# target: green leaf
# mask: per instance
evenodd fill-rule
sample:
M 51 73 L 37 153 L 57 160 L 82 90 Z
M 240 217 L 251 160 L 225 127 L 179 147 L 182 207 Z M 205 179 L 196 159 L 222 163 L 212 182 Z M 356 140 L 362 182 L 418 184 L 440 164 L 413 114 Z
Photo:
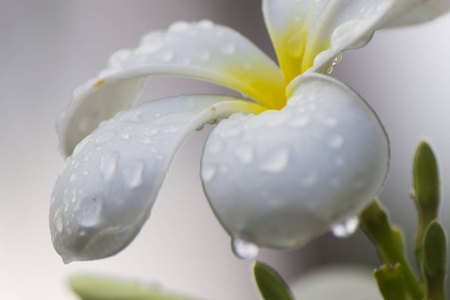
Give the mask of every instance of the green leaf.
M 267 265 L 260 262 L 255 262 L 254 269 L 254 274 L 257 285 L 262 296 L 266 300 L 294 300 L 292 293 L 289 288 L 285 282 L 277 272 Z
M 72 290 L 83 300 L 163 300 L 193 300 L 193 298 L 173 294 L 163 290 L 155 285 L 144 284 L 136 281 L 106 278 L 90 275 L 79 275 L 71 278 L 70 277 L 69 284 Z
M 374 276 L 377 282 L 380 291 L 382 295 L 385 300 L 407 300 L 407 293 L 405 284 L 404 279 L 402 273 L 402 269 L 400 264 L 396 264 L 394 265 L 384 265 L 378 269 L 374 271 Z

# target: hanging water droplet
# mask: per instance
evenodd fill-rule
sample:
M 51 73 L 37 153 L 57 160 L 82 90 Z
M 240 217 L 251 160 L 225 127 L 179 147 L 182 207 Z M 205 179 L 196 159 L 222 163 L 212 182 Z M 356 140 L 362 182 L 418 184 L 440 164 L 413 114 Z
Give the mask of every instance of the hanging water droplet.
M 143 179 L 144 161 L 140 160 L 135 160 L 127 165 L 127 166 L 123 171 L 123 173 L 124 179 L 127 185 L 131 188 L 135 188 L 139 186 L 143 183 Z
M 79 224 L 84 227 L 90 227 L 96 225 L 100 220 L 100 215 L 102 208 L 102 200 L 101 196 L 97 195 L 91 195 L 83 198 L 80 202 L 75 212 L 75 217 Z
M 332 227 L 332 233 L 335 237 L 340 238 L 346 238 L 352 235 L 357 229 L 359 225 L 359 220 L 358 216 L 354 216 L 349 218 L 342 223 L 337 224 Z
M 63 222 L 61 208 L 58 208 L 55 213 L 54 218 L 54 224 L 57 231 L 57 232 L 61 233 L 63 230 Z
M 111 152 L 102 157 L 100 161 L 100 170 L 103 180 L 107 182 L 112 180 L 114 177 L 116 169 L 117 162 L 120 155 L 116 152 Z
M 239 238 L 237 238 L 232 240 L 232 246 L 233 252 L 235 256 L 241 259 L 248 260 L 254 259 L 258 254 L 259 252 L 259 247 L 255 244 L 249 242 Z
M 290 149 L 286 147 L 287 148 L 279 148 L 271 152 L 267 155 L 265 156 L 263 161 L 260 167 L 260 170 L 266 172 L 270 173 L 274 173 L 281 172 L 287 165 L 289 160 L 290 154 Z

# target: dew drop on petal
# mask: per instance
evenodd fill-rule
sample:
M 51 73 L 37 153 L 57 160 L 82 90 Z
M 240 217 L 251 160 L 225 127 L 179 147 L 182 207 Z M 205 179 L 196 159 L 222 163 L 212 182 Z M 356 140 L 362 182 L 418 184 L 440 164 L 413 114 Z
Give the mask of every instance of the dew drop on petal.
M 332 149 L 337 149 L 342 148 L 342 147 L 344 144 L 344 139 L 342 135 L 335 135 L 330 138 L 329 138 L 327 142 L 327 146 Z
M 116 131 L 112 130 L 107 130 L 109 131 L 106 131 L 101 134 L 96 138 L 95 143 L 97 145 L 102 145 L 112 140 L 117 135 Z
M 290 149 L 286 147 L 287 148 L 279 148 L 273 151 L 264 157 L 264 159 L 261 165 L 260 166 L 260 170 L 266 172 L 270 173 L 274 173 L 281 172 L 287 165 L 289 160 L 290 154 Z
M 57 231 L 57 232 L 61 233 L 63 230 L 63 222 L 61 208 L 58 208 L 55 213 L 54 218 L 54 224 Z
M 332 233 L 335 237 L 340 238 L 346 238 L 352 235 L 357 229 L 359 225 L 359 220 L 358 216 L 354 216 L 349 218 L 342 223 L 337 224 L 332 227 Z
M 213 28 L 214 24 L 212 21 L 208 20 L 201 20 L 198 24 L 199 27 L 203 29 L 209 29 Z
M 126 140 L 128 140 L 130 138 L 130 134 L 128 133 L 124 133 L 120 135 L 121 139 Z
M 188 23 L 184 21 L 181 21 L 174 23 L 169 27 L 168 31 L 171 32 L 178 33 L 182 33 L 189 29 L 190 26 L 189 23 Z
M 249 242 L 239 238 L 237 238 L 232 240 L 232 246 L 233 252 L 237 258 L 248 260 L 254 259 L 258 254 L 259 252 L 259 247 L 255 244 Z
M 206 166 L 202 168 L 201 176 L 203 181 L 205 182 L 209 182 L 213 179 L 216 174 L 217 171 L 215 167 L 213 166 Z
M 228 43 L 224 45 L 220 49 L 223 54 L 230 55 L 234 53 L 236 49 L 235 45 L 232 43 Z
M 234 152 L 236 156 L 242 163 L 247 164 L 252 162 L 254 156 L 253 151 L 253 149 L 248 145 L 241 145 L 237 147 Z
M 82 199 L 79 204 L 75 212 L 75 217 L 80 225 L 86 227 L 90 227 L 96 225 L 100 220 L 100 215 L 102 208 L 102 200 L 101 196 L 95 195 L 91 195 Z
M 133 110 L 128 112 L 121 117 L 119 121 L 122 122 L 138 123 L 142 121 L 141 117 L 140 116 L 141 112 L 137 110 Z
M 140 160 L 135 160 L 127 165 L 127 166 L 123 171 L 123 173 L 124 179 L 127 185 L 131 188 L 135 188 L 139 186 L 143 183 L 143 179 L 144 161 Z
M 296 128 L 300 128 L 304 127 L 309 124 L 310 120 L 310 116 L 306 115 L 302 115 L 295 118 L 293 118 L 289 121 L 289 125 L 292 127 Z
M 107 182 L 112 180 L 114 177 L 119 156 L 120 155 L 116 152 L 111 152 L 102 157 L 100 161 L 100 170 L 103 180 Z

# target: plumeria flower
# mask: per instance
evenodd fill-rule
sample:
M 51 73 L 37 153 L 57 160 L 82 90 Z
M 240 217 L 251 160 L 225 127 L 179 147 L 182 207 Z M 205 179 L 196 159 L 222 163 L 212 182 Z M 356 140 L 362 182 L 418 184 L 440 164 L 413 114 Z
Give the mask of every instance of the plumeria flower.
M 367 43 L 375 30 L 383 27 L 409 24 L 434 18 L 449 6 L 447 1 L 399 0 L 263 0 L 263 10 L 265 19 L 279 62 L 279 66 L 247 39 L 230 28 L 203 21 L 196 23 L 177 22 L 166 31 L 152 32 L 144 37 L 136 50 L 120 50 L 110 58 L 109 66 L 96 77 L 75 90 L 72 101 L 57 121 L 60 149 L 67 161 L 54 187 L 50 210 L 50 227 L 55 248 L 65 261 L 98 259 L 115 254 L 130 243 L 148 218 L 168 168 L 178 148 L 190 133 L 208 123 L 217 125 L 209 136 L 203 151 L 201 166 L 201 176 L 205 193 L 219 221 L 232 238 L 235 250 L 240 257 L 250 258 L 255 255 L 259 246 L 284 249 L 300 246 L 333 228 L 337 235 L 344 235 L 358 226 L 355 217 L 379 191 L 387 174 L 389 155 L 387 136 L 377 116 L 358 94 L 344 84 L 326 75 L 338 63 L 342 50 L 359 47 Z M 241 98 L 213 95 L 183 96 L 149 102 L 130 108 L 146 85 L 148 77 L 157 75 L 185 76 L 227 86 L 248 96 Z

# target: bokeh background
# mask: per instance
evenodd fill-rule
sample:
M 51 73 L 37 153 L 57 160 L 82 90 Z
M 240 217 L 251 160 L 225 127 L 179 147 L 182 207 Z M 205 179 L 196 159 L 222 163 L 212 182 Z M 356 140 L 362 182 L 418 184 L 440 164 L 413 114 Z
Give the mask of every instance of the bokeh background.
M 104 67 L 110 54 L 119 48 L 134 48 L 143 34 L 151 30 L 165 28 L 176 20 L 196 21 L 207 18 L 240 31 L 273 57 L 273 52 L 263 22 L 259 0 L 145 0 L 40 1 L 0 1 L 0 213 L 0 299 L 75 299 L 65 284 L 69 275 L 81 273 L 98 273 L 156 282 L 177 291 L 207 299 L 257 299 L 251 273 L 251 262 L 237 260 L 232 254 L 228 237 L 215 219 L 204 197 L 198 175 L 202 145 L 210 128 L 194 134 L 181 149 L 166 179 L 150 219 L 136 239 L 126 250 L 111 258 L 93 262 L 64 264 L 53 249 L 48 228 L 48 210 L 52 187 L 63 161 L 58 152 L 54 121 L 70 100 L 71 91 Z M 392 153 L 390 174 L 381 198 L 392 211 L 392 218 L 404 227 L 411 246 L 416 222 L 414 206 L 409 197 L 411 186 L 411 162 L 416 145 L 423 137 L 430 141 L 439 157 L 444 188 L 450 186 L 450 139 L 449 128 L 450 92 L 450 39 L 450 15 L 423 26 L 377 32 L 369 45 L 362 49 L 344 53 L 343 63 L 332 74 L 350 85 L 362 95 L 378 113 L 390 136 Z M 287 278 L 291 280 L 319 266 L 337 263 L 363 264 L 373 268 L 378 263 L 375 252 L 365 237 L 359 232 L 349 239 L 338 240 L 329 235 L 318 239 L 302 249 L 282 252 L 263 250 L 260 259 L 273 265 Z M 180 93 L 230 93 L 226 89 L 183 79 L 159 79 L 152 80 L 146 100 Z M 450 229 L 450 205 L 448 201 L 441 211 L 445 228 Z

